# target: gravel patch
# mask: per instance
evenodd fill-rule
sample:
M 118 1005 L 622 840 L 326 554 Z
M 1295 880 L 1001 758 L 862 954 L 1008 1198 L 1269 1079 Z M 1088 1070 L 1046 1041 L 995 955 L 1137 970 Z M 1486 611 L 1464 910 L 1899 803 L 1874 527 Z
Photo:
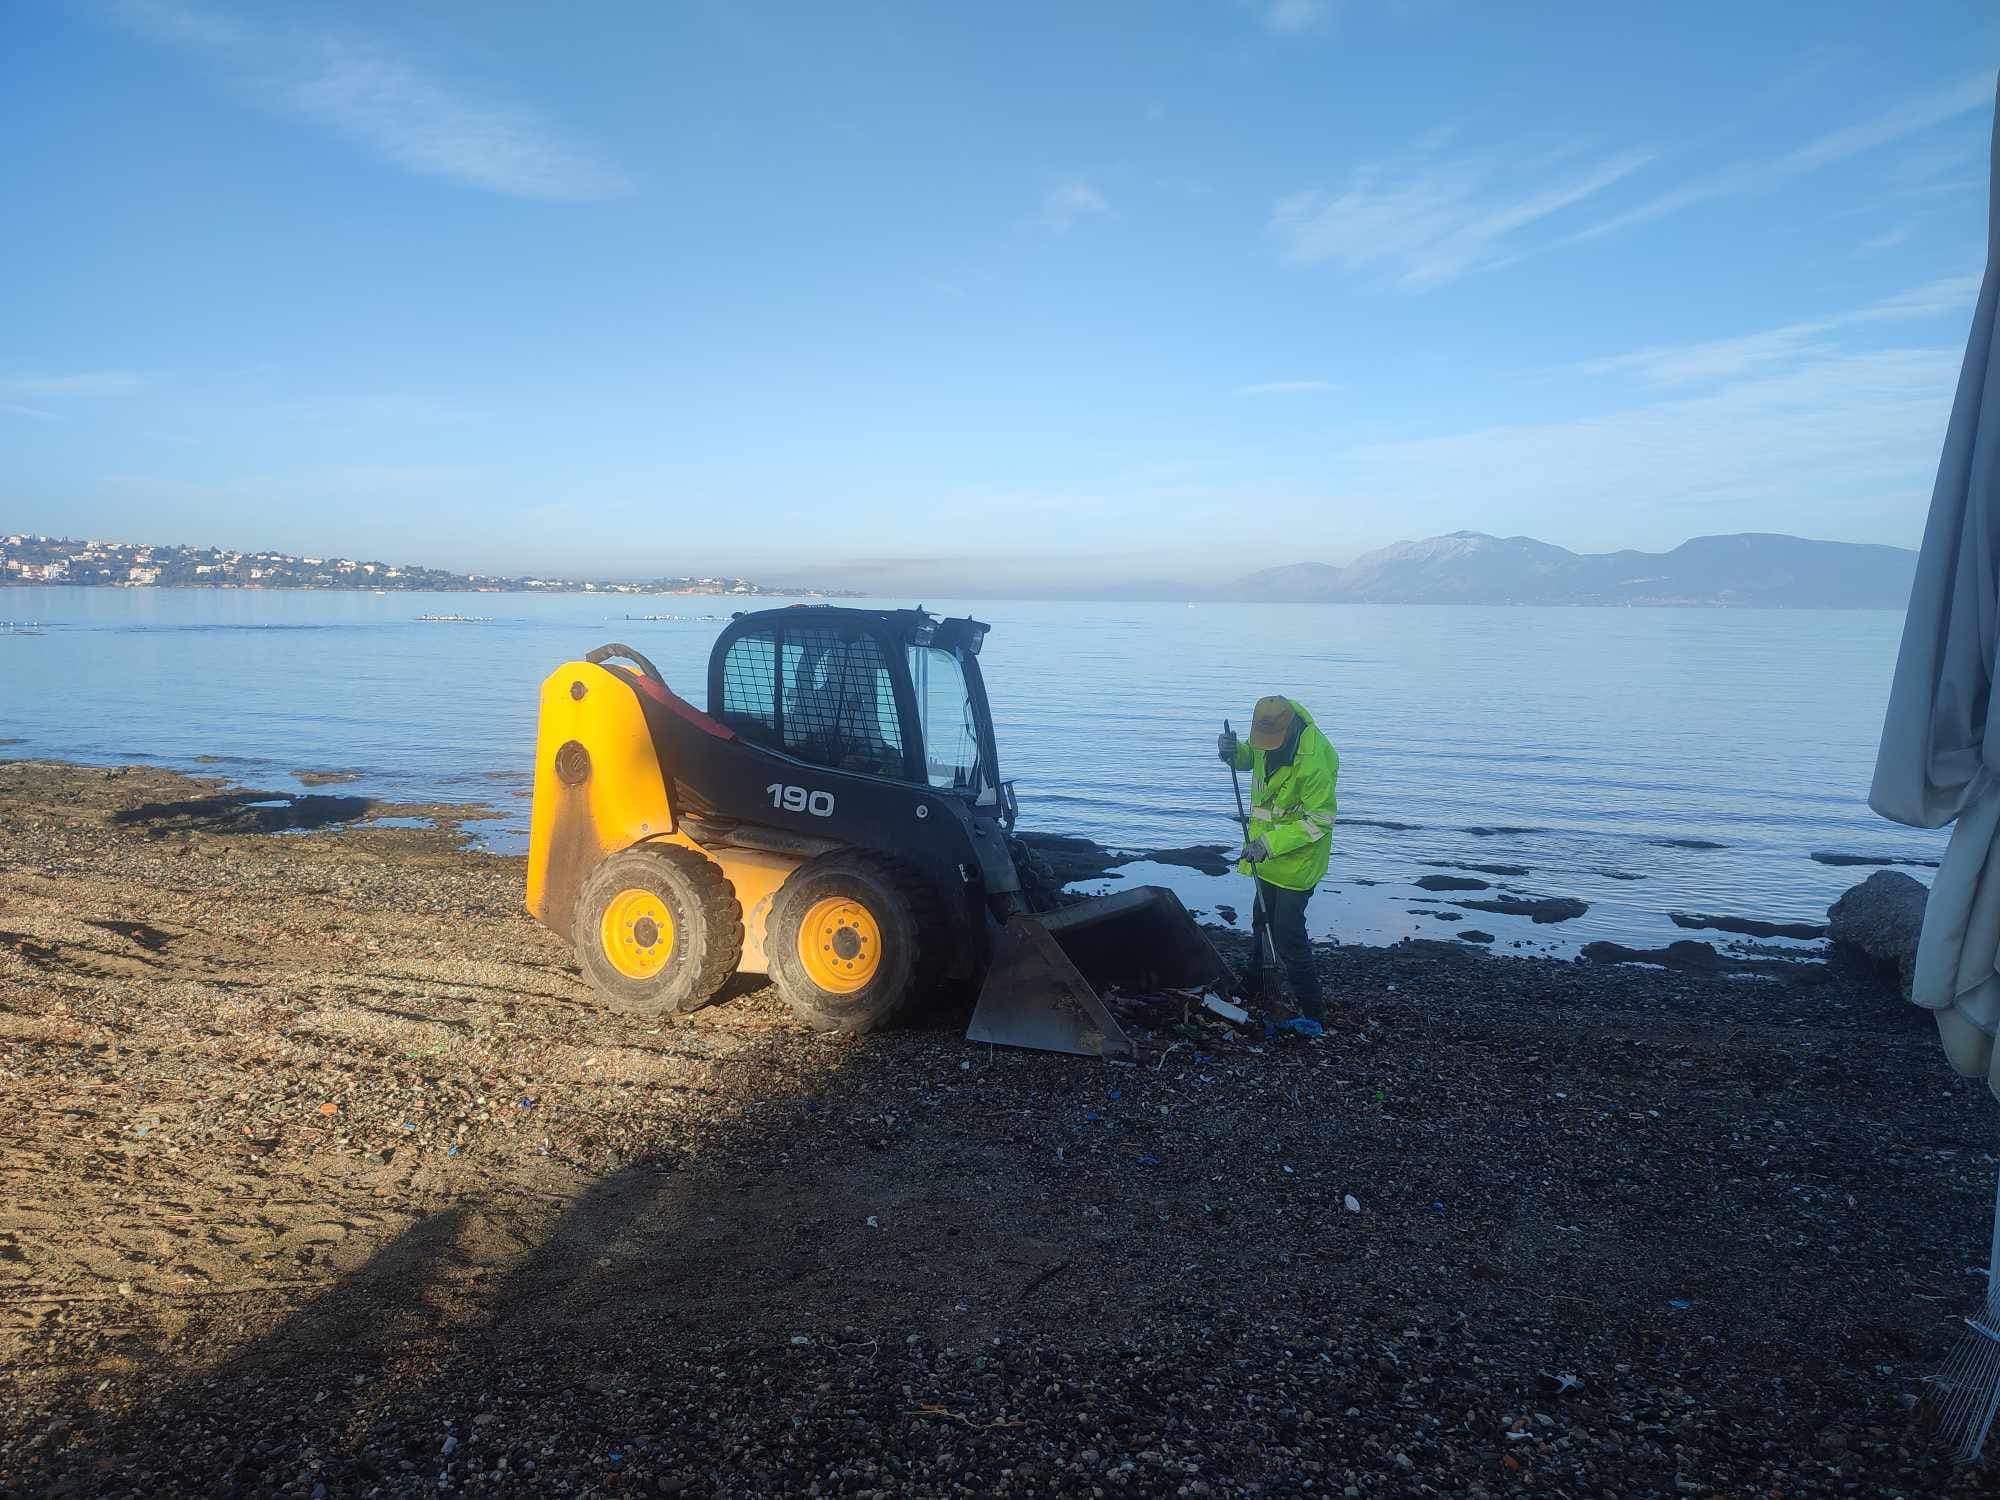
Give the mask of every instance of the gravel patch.
M 242 789 L 158 773 L 0 763 L 0 1066 L 9 1190 L 0 1214 L 0 1492 L 25 1495 L 1292 1495 L 1974 1495 L 1990 1485 L 1931 1440 L 1915 1400 L 1973 1304 L 1991 1196 L 1991 1101 L 1943 1066 L 1929 1021 L 1862 973 L 1823 963 L 1815 985 L 1489 955 L 1452 940 L 1318 951 L 1336 1018 L 1318 1041 L 1145 1004 L 1145 1060 L 1134 1068 L 967 1045 L 962 1000 L 905 1029 L 852 1043 L 812 1035 L 751 980 L 687 1022 L 651 1028 L 596 1007 L 563 949 L 520 911 L 521 862 L 465 849 L 445 809 L 374 809 L 446 820 L 436 829 L 345 823 L 274 836 L 189 815 L 118 821 L 134 808 L 231 796 Z

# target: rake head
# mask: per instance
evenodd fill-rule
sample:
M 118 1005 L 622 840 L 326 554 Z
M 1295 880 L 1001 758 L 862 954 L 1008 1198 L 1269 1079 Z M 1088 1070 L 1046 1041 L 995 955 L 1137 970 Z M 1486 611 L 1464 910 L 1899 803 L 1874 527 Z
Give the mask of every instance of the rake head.
M 1968 1329 L 1941 1370 L 1933 1379 L 1937 1429 L 1941 1438 L 1954 1446 L 1959 1461 L 1976 1464 L 1983 1456 L 1983 1448 L 2000 1407 L 2000 1322 L 1990 1307 L 1965 1320 Z
M 1981 1309 L 1964 1320 L 1968 1330 L 1932 1382 L 1939 1435 L 1954 1445 L 1960 1462 L 1975 1463 L 1982 1459 L 1984 1445 L 2000 1408 L 2000 1184 L 1997 1183 L 1993 1239 L 1987 1274 L 1987 1293 Z

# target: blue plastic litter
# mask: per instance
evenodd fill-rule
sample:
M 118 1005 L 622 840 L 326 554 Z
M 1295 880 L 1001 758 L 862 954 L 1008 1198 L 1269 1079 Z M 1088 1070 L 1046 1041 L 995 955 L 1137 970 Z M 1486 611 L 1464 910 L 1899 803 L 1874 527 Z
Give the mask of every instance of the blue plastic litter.
M 1434 1211 L 1441 1214 L 1445 1212 L 1445 1206 L 1442 1201 L 1434 1200 L 1432 1207 Z
M 1293 1033 L 1307 1039 L 1320 1038 L 1323 1034 L 1323 1026 L 1319 1022 L 1307 1017 L 1299 1016 L 1277 1023 L 1275 1030 Z
M 1100 1115 L 1095 1111 L 1086 1111 L 1085 1118 L 1086 1122 L 1096 1122 L 1100 1120 Z
M 534 1098 L 522 1097 L 518 1102 L 517 1107 L 523 1110 L 529 1110 L 535 1108 L 537 1102 Z
M 1121 1099 L 1121 1092 L 1115 1089 L 1108 1092 L 1108 1099 L 1114 1101 Z
M 1669 1305 L 1674 1308 L 1680 1310 L 1685 1310 L 1690 1308 L 1692 1304 L 1690 1300 L 1677 1298 L 1671 1299 Z
M 1144 1166 L 1155 1166 L 1159 1164 L 1158 1158 L 1150 1155 L 1142 1155 L 1137 1160 L 1137 1164 Z
M 463 1148 L 455 1144 L 449 1148 L 447 1153 L 448 1157 L 455 1157 L 461 1154 Z
M 414 1124 L 405 1122 L 401 1126 L 401 1130 L 405 1133 L 416 1133 L 417 1128 Z

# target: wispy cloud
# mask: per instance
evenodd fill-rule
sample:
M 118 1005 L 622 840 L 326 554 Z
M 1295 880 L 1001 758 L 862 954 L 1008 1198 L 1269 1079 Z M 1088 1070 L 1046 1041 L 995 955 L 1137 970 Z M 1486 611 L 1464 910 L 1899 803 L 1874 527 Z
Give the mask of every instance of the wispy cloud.
M 1908 137 L 1992 104 L 1995 91 L 1992 75 L 1982 72 L 1911 99 L 1866 121 L 1828 132 L 1781 156 L 1741 162 L 1697 178 L 1633 208 L 1581 230 L 1561 243 L 1591 239 L 1662 218 L 1705 201 L 1769 190 L 1789 180 Z
M 1634 523 L 1652 527 L 1654 541 L 1674 542 L 1702 529 L 1737 528 L 1751 506 L 1761 527 L 1825 536 L 1909 536 L 1919 529 L 1959 365 L 1960 350 L 1953 346 L 1810 357 L 1793 367 L 1730 382 L 1696 396 L 1675 396 L 1600 416 L 1357 446 L 1332 463 L 1349 493 L 1396 511 L 1407 534 L 1463 523 L 1463 496 L 1474 493 L 1493 516 L 1533 514 L 1549 533 L 1583 544 L 1602 544 L 1614 513 L 1627 546 L 1648 540 L 1630 529 Z
M 1326 25 L 1333 12 L 1332 0 L 1269 0 L 1259 6 L 1262 22 L 1268 30 L 1283 35 L 1297 34 L 1316 30 Z
M 1524 173 L 1516 153 L 1488 152 L 1441 161 L 1421 145 L 1410 159 L 1357 168 L 1343 192 L 1303 191 L 1278 201 L 1269 223 L 1287 261 L 1303 265 L 1332 261 L 1351 271 L 1386 270 L 1396 285 L 1413 290 L 1441 285 L 1508 256 L 1510 236 L 1603 191 L 1653 160 L 1651 151 L 1631 150 L 1573 166 L 1574 152 L 1530 162 Z
M 141 377 L 129 371 L 110 370 L 56 375 L 47 374 L 0 376 L 0 395 L 29 398 L 75 397 L 97 397 L 127 394 L 139 388 L 143 383 Z
M 517 197 L 558 201 L 586 201 L 616 197 L 631 190 L 626 175 L 563 142 L 553 128 L 527 109 L 480 100 L 428 73 L 377 40 L 311 24 L 259 26 L 173 0 L 121 0 L 116 13 L 141 34 L 199 57 L 233 86 L 265 107 L 316 123 L 411 171 Z
M 42 420 L 59 420 L 56 413 L 10 402 L 0 402 L 0 411 L 14 416 Z
M 1856 249 L 1856 254 L 1864 255 L 1895 247 L 1908 241 L 1913 231 L 1909 225 L 1903 225 L 1891 229 L 1863 241 Z
M 1081 220 L 1105 215 L 1110 212 L 1110 204 L 1097 189 L 1085 181 L 1073 179 L 1053 187 L 1044 197 L 1042 212 L 1043 223 L 1059 234 L 1066 232 Z
M 1318 379 L 1301 379 L 1297 380 L 1277 380 L 1239 386 L 1234 393 L 1239 396 L 1260 396 L 1302 394 L 1328 392 L 1336 388 L 1332 382 Z
M 1580 370 L 1587 375 L 1630 374 L 1651 385 L 1676 386 L 1735 379 L 1816 358 L 1836 356 L 1840 351 L 1835 335 L 1844 328 L 1896 320 L 1917 319 L 1967 311 L 1978 292 L 1978 276 L 1942 278 L 1846 312 L 1740 336 L 1669 346 L 1656 346 L 1583 363 Z

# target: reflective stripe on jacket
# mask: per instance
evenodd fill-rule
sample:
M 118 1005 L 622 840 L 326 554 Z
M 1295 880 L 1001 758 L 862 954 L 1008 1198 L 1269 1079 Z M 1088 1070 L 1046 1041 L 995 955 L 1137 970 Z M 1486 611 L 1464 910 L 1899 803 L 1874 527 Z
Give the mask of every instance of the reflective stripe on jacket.
M 1305 725 L 1292 761 L 1266 777 L 1266 752 L 1239 741 L 1235 758 L 1235 767 L 1252 771 L 1249 840 L 1264 839 L 1272 856 L 1253 868 L 1258 876 L 1274 885 L 1293 890 L 1312 890 L 1328 871 L 1335 815 L 1339 756 L 1305 708 L 1294 700 L 1288 700 Z M 1253 867 L 1246 861 L 1238 869 L 1251 874 Z

